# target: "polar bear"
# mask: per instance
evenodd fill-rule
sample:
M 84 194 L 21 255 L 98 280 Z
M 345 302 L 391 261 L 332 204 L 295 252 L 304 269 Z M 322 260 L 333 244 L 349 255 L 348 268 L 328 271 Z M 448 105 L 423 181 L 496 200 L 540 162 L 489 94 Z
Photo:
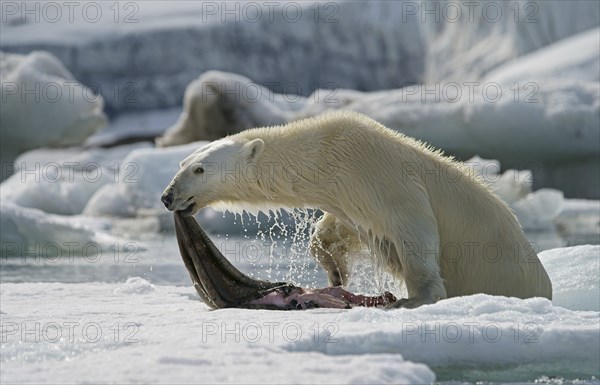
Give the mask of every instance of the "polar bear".
M 406 285 L 408 297 L 400 300 L 393 306 L 412 308 L 450 297 L 479 293 L 527 298 L 539 296 L 551 299 L 551 283 L 533 248 L 526 239 L 516 218 L 507 205 L 465 166 L 409 137 L 391 130 L 360 113 L 337 111 L 279 126 L 250 129 L 203 146 L 181 162 L 180 168 L 161 198 L 167 209 L 192 214 L 209 205 L 273 208 L 290 207 L 315 207 L 325 212 L 311 237 L 311 252 L 326 271 L 331 285 L 346 285 L 351 273 L 346 262 L 348 254 L 366 244 L 377 264 Z

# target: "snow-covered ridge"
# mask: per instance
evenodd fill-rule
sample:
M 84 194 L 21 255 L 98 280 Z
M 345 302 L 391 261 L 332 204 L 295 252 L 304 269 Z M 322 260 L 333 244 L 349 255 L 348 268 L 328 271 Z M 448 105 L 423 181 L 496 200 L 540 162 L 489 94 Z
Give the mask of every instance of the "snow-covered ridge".
M 241 74 L 277 92 L 308 95 L 317 88 L 345 88 L 366 91 L 397 88 L 410 83 L 445 81 L 477 81 L 492 69 L 509 60 L 600 24 L 600 12 L 594 1 L 534 1 L 502 2 L 490 0 L 478 3 L 474 9 L 466 3 L 447 0 L 431 4 L 424 1 L 364 2 L 328 1 L 306 2 L 252 2 L 253 7 L 243 3 L 170 1 L 165 3 L 149 2 L 81 4 L 73 9 L 61 2 L 38 2 L 39 10 L 28 15 L 19 3 L 10 3 L 17 8 L 3 9 L 5 15 L 0 26 L 0 44 L 3 50 L 23 53 L 38 49 L 50 51 L 60 58 L 84 84 L 93 84 L 103 95 L 110 110 L 144 109 L 179 105 L 186 85 L 201 73 L 214 69 Z M 48 8 L 47 3 L 57 4 L 58 10 Z M 455 9 L 461 14 L 456 20 Z
M 111 110 L 144 109 L 179 105 L 186 86 L 201 73 L 211 69 L 219 69 L 249 76 L 279 92 L 285 91 L 307 95 L 315 89 L 332 83 L 337 87 L 365 89 L 381 89 L 417 82 L 424 69 L 424 53 L 417 22 L 413 17 L 399 24 L 400 5 L 393 2 L 360 4 L 351 2 L 253 2 L 257 7 L 248 10 L 243 3 L 170 1 L 165 3 L 137 2 L 134 9 L 122 10 L 115 24 L 112 4 L 99 2 L 104 17 L 94 23 L 88 22 L 83 17 L 75 18 L 74 22 L 50 23 L 20 23 L 20 8 L 12 19 L 18 21 L 2 23 L 0 43 L 4 50 L 15 52 L 27 52 L 33 49 L 44 49 L 57 55 L 77 77 L 99 89 Z M 125 19 L 126 11 L 135 13 L 129 23 Z M 235 6 L 232 17 L 225 13 Z M 69 15 L 63 4 L 62 15 Z M 217 9 L 213 12 L 210 7 L 215 5 Z M 397 36 L 407 36 L 399 41 Z
M 479 83 L 442 82 L 433 84 L 408 86 L 400 89 L 372 92 L 321 89 L 306 98 L 283 94 L 276 94 L 240 75 L 210 70 L 188 86 L 183 113 L 180 119 L 156 142 L 160 145 L 177 145 L 199 140 L 211 140 L 252 127 L 274 125 L 316 115 L 332 109 L 347 109 L 363 113 L 388 127 L 424 141 L 449 153 L 466 159 L 476 155 L 499 160 L 506 167 L 532 170 L 536 188 L 555 187 L 572 197 L 597 198 L 600 194 L 600 181 L 597 177 L 600 152 L 600 84 L 594 68 L 600 68 L 600 29 L 595 28 L 500 66 Z M 250 88 L 254 93 L 234 91 Z M 214 84 L 222 87 L 214 90 Z M 493 97 L 488 97 L 489 88 Z

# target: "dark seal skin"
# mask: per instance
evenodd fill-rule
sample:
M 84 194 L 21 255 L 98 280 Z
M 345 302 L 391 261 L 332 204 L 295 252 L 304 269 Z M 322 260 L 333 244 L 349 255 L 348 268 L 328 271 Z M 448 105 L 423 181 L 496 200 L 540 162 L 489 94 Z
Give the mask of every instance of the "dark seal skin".
M 396 301 L 394 296 L 387 292 L 380 296 L 368 296 L 356 295 L 340 287 L 331 287 L 320 289 L 304 289 L 285 282 L 272 282 L 254 279 L 245 275 L 237 269 L 225 258 L 194 218 L 187 213 L 175 211 L 174 215 L 177 241 L 182 259 L 197 292 L 204 302 L 213 309 L 236 308 L 276 310 L 301 310 L 313 308 L 338 308 L 343 309 L 355 306 L 385 306 Z

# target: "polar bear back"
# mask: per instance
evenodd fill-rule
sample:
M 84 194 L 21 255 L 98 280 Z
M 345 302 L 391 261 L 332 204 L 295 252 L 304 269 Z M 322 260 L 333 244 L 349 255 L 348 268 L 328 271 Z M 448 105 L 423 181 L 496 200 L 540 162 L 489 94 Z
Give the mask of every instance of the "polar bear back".
M 259 180 L 260 189 L 256 189 L 256 203 L 264 200 L 264 191 L 268 190 L 273 204 L 288 207 L 318 207 L 333 214 L 378 239 L 387 239 L 404 252 L 413 253 L 415 258 L 436 254 L 448 296 L 484 293 L 525 298 L 535 296 L 551 297 L 551 283 L 532 246 L 528 243 L 515 216 L 505 203 L 465 166 L 414 139 L 391 130 L 363 115 L 345 111 L 336 112 L 279 126 L 247 130 L 229 138 L 243 142 L 258 138 L 265 141 L 265 150 L 256 164 L 270 180 Z M 292 165 L 300 170 L 300 177 L 292 180 L 266 171 L 274 165 Z M 406 233 L 413 234 L 408 243 Z

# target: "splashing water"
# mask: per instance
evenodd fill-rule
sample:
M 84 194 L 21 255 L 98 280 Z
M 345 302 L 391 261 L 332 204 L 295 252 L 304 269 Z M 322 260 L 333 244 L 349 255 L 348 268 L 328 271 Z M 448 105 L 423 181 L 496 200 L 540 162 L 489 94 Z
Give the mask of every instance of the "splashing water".
M 320 211 L 311 209 L 275 210 L 271 209 L 266 212 L 262 211 L 252 213 L 245 210 L 235 212 L 234 224 L 239 224 L 243 227 L 242 234 L 245 243 L 239 250 L 243 258 L 252 268 L 248 274 L 254 278 L 262 278 L 272 281 L 286 281 L 303 287 L 312 288 L 322 287 L 326 283 L 322 269 L 311 256 L 308 247 L 313 228 L 322 215 Z M 404 284 L 393 278 L 377 265 L 376 261 L 370 257 L 373 253 L 372 246 L 365 246 L 362 250 L 348 256 L 352 275 L 347 287 L 354 292 L 366 294 L 375 294 L 389 291 L 398 294 L 406 295 Z M 229 233 L 224 238 L 229 240 Z

